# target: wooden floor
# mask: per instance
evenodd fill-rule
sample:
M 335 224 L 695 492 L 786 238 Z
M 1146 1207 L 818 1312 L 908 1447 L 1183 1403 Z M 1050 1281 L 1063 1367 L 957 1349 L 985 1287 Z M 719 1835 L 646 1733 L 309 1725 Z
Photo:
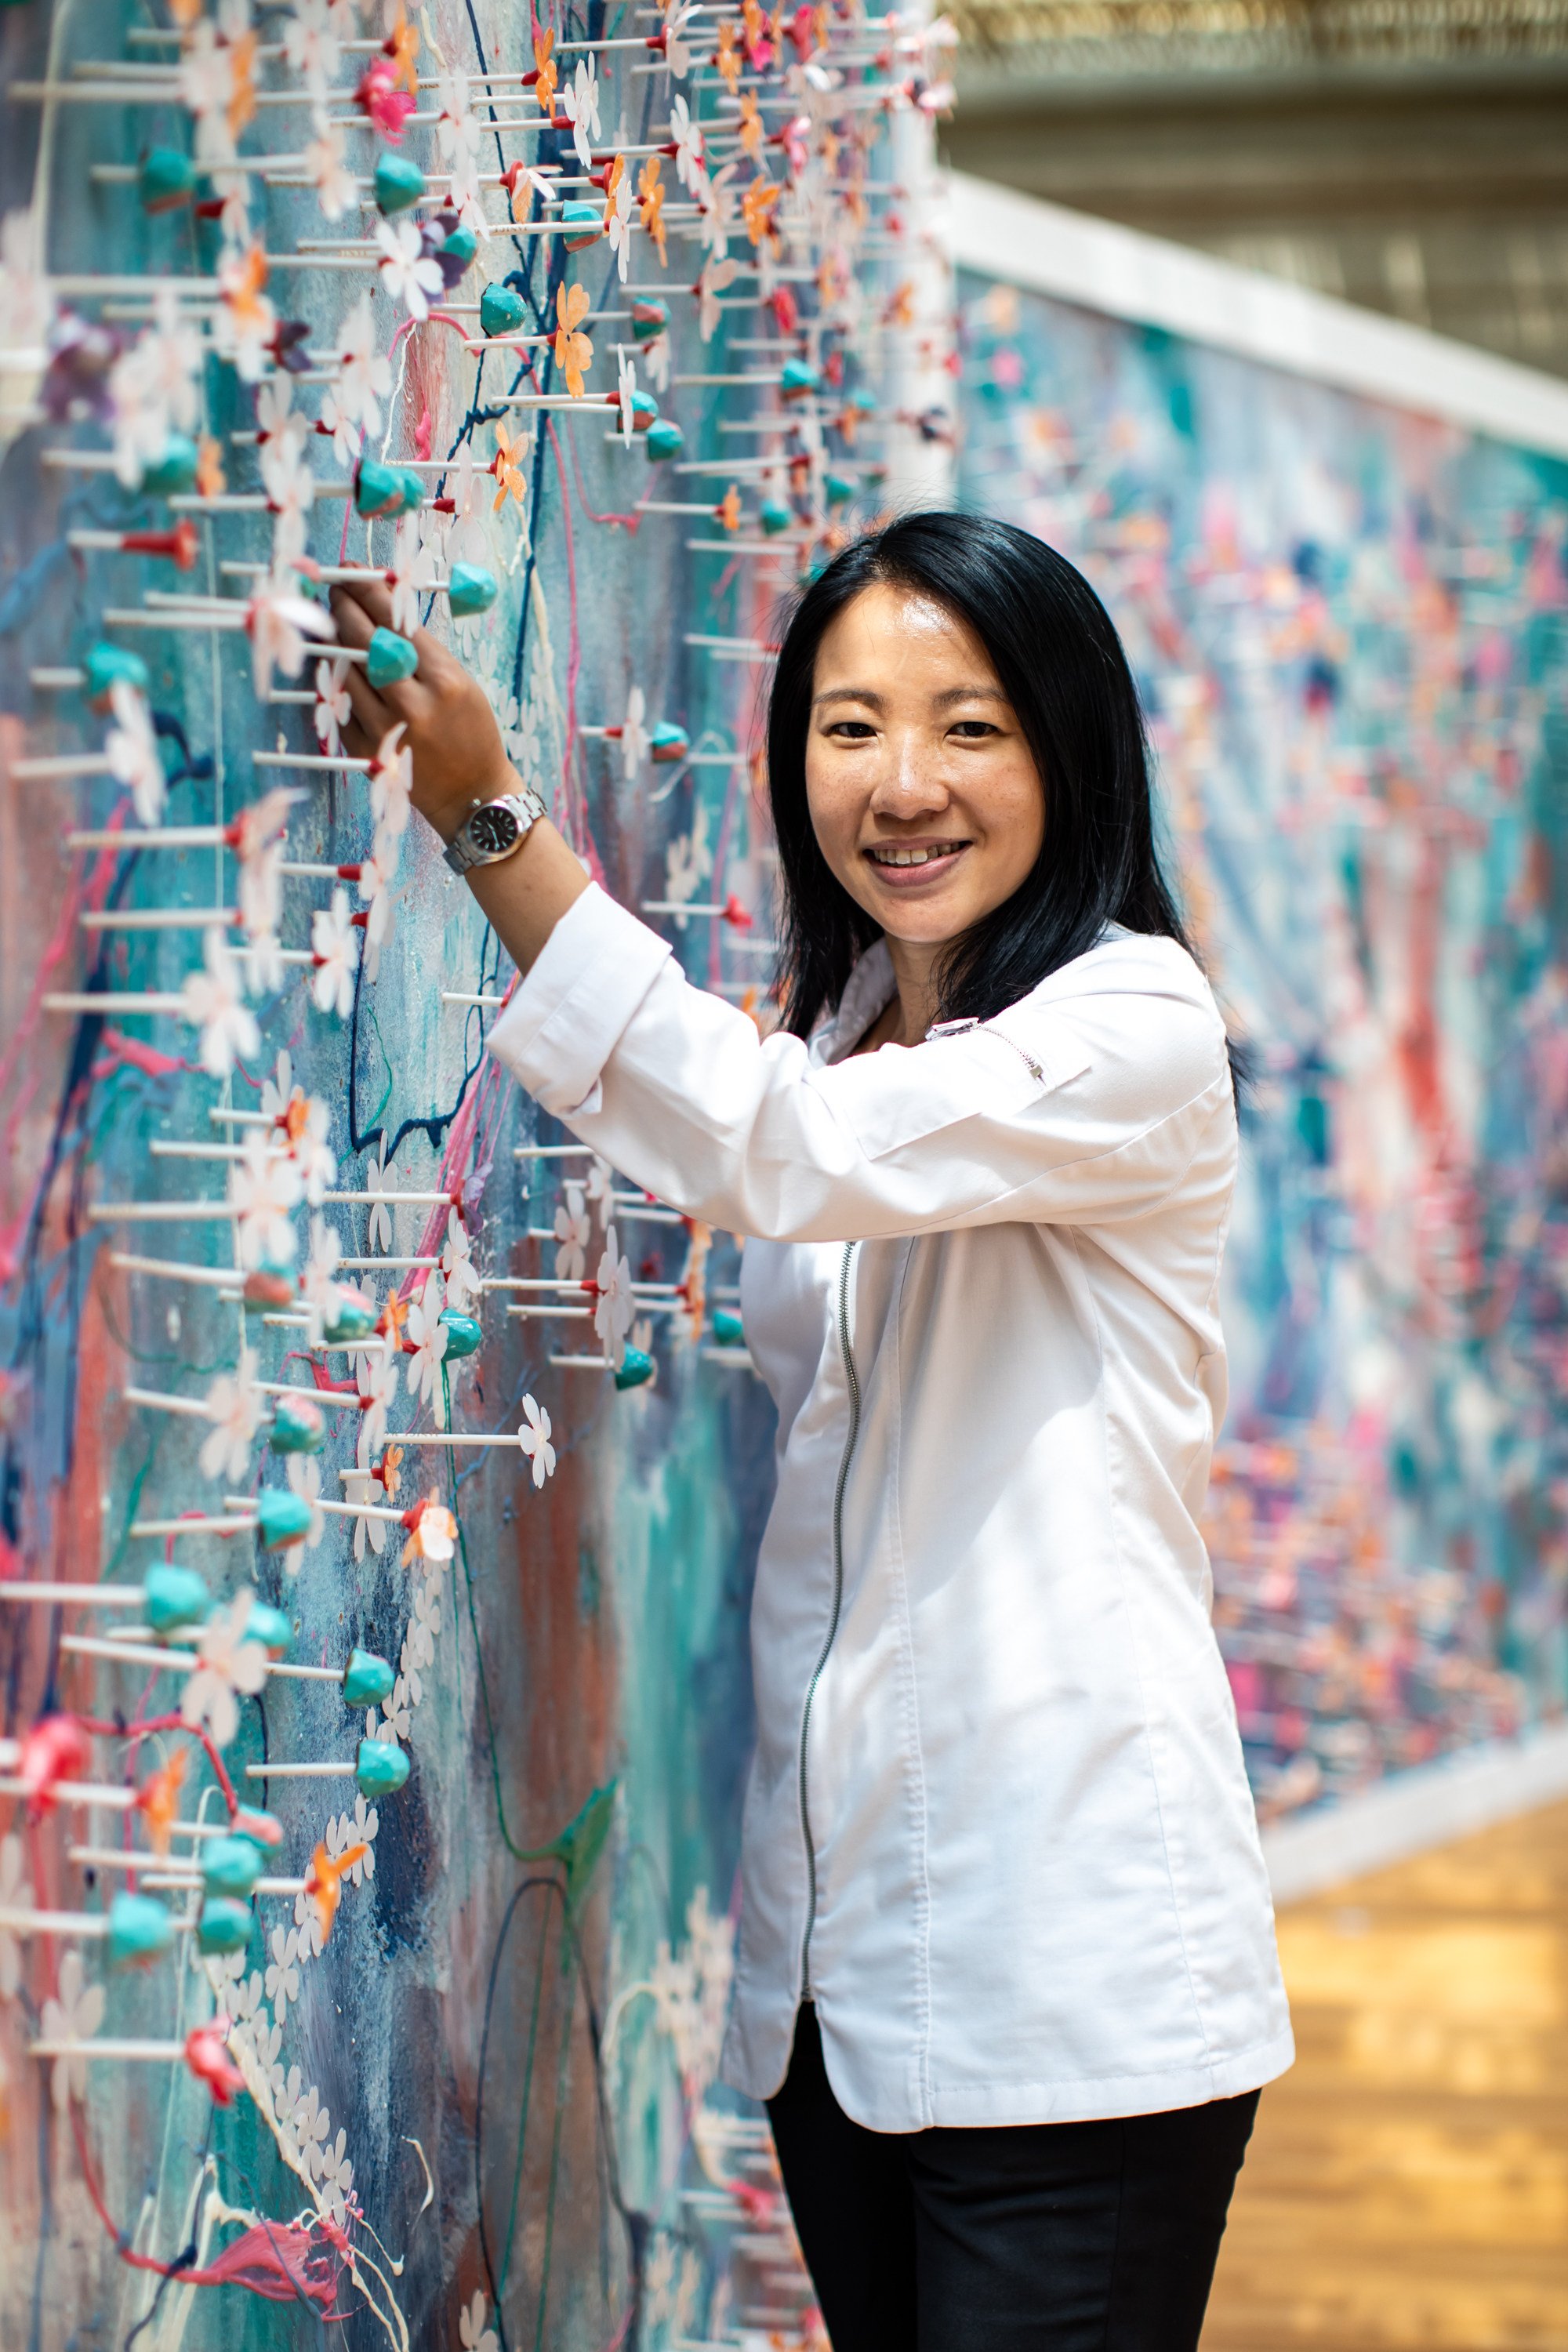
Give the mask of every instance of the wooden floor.
M 1204 2352 L 1568 2352 L 1568 1805 L 1557 1805 L 1282 1912 L 1280 1946 L 1300 2053 L 1294 2070 L 1264 2092 L 1258 2124 L 1233 2209 L 1204 2337 Z

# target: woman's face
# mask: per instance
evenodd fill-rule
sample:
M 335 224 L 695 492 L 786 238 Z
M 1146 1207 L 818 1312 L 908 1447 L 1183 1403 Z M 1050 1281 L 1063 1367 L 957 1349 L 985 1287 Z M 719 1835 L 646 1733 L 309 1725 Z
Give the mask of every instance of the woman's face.
M 816 656 L 805 764 L 808 805 L 817 840 L 835 876 L 891 940 L 930 948 L 951 941 L 1014 894 L 1036 864 L 1045 834 L 1045 787 L 981 640 L 962 619 L 919 592 L 878 583 L 846 606 L 825 633 Z

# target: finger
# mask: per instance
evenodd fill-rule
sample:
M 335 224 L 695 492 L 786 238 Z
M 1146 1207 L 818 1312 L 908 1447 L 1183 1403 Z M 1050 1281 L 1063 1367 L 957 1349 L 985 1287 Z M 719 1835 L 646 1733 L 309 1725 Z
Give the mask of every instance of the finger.
M 371 688 L 360 665 L 350 665 L 344 683 L 353 714 L 352 724 L 356 725 L 369 750 L 379 744 L 395 721 L 395 716 L 376 690 Z
M 340 643 L 363 649 L 368 645 L 377 624 L 371 616 L 362 596 L 354 593 L 354 587 L 342 583 L 333 583 L 330 593 L 330 608 L 338 629 Z
M 363 642 L 367 642 L 375 626 L 391 627 L 392 601 L 390 592 L 383 580 L 368 579 L 335 583 L 332 590 L 333 607 L 336 611 L 340 600 L 357 608 L 366 622 Z
M 379 582 L 333 585 L 332 608 L 342 645 L 367 648 L 376 629 L 390 625 L 376 618 L 377 600 L 390 614 L 390 597 Z M 433 700 L 416 674 L 412 679 L 393 682 L 379 690 L 387 712 L 416 729 L 433 716 Z M 426 655 L 438 655 L 440 649 L 420 630 L 412 640 L 423 664 Z M 351 675 L 363 676 L 362 665 L 350 665 Z
M 340 732 L 342 747 L 352 758 L 371 758 L 374 754 L 379 739 L 374 738 L 360 722 L 357 718 L 351 717 L 341 728 Z
M 386 584 L 379 579 L 367 579 L 336 585 L 333 593 L 350 600 L 368 618 L 372 626 L 392 627 L 392 598 Z M 412 630 L 398 631 L 413 644 L 419 657 L 421 668 L 433 681 L 440 678 L 447 668 L 453 666 L 448 652 L 423 626 L 416 625 Z M 369 630 L 362 640 L 354 641 L 369 643 Z
M 378 740 L 395 720 L 401 719 L 413 732 L 431 716 L 429 696 L 413 680 L 393 682 L 379 689 L 371 687 L 363 663 L 345 664 L 345 684 L 360 723 Z M 340 645 L 363 649 L 369 646 L 376 625 L 361 602 L 340 584 L 333 587 L 333 614 L 338 626 Z

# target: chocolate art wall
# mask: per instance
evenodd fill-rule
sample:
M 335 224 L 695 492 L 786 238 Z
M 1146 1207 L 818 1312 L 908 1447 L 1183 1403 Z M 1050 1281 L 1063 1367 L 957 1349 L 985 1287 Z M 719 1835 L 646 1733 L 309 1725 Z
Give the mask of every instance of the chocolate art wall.
M 772 896 L 752 741 L 781 595 L 945 446 L 946 287 L 922 194 L 930 115 L 944 104 L 942 32 L 847 7 L 438 5 L 32 2 L 0 16 L 5 77 L 0 642 L 0 1104 L 5 1144 L 0 1251 L 0 2339 L 20 2347 L 598 2347 L 807 2340 L 813 2327 L 759 2120 L 715 2086 L 749 1713 L 745 1626 L 750 1563 L 771 1480 L 772 1423 L 735 1314 L 738 1245 L 636 1192 L 532 1109 L 483 1052 L 513 974 L 416 819 L 399 733 L 353 760 L 326 586 L 369 572 L 391 583 L 394 621 L 364 655 L 372 679 L 408 675 L 417 625 L 454 642 L 485 677 L 512 754 L 606 886 L 673 937 L 691 972 L 765 1014 Z

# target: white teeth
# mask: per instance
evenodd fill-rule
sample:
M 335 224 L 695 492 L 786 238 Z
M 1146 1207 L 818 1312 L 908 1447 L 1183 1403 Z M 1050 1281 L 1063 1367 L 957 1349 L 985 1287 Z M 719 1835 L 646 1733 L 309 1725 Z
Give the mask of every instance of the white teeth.
M 888 849 L 874 850 L 871 854 L 874 862 L 895 866 L 914 866 L 922 865 L 936 857 L 950 854 L 962 845 L 954 844 L 941 844 L 925 847 L 901 851 Z

